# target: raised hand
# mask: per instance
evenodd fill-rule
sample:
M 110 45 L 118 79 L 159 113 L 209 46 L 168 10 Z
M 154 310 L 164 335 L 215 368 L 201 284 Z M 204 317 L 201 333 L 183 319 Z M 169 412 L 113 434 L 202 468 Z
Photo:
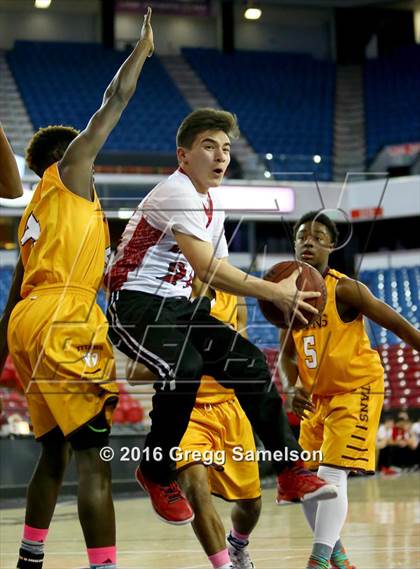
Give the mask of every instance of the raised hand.
M 154 41 L 153 30 L 151 25 L 151 21 L 152 9 L 148 6 L 146 14 L 145 14 L 140 36 L 140 40 L 150 43 L 150 49 L 148 57 L 151 57 L 154 51 Z

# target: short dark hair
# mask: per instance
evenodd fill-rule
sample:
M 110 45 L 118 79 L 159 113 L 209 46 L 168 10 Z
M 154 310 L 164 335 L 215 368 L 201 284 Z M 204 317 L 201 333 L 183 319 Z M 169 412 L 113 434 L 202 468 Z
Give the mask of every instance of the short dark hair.
M 239 136 L 239 130 L 236 115 L 226 111 L 209 108 L 199 108 L 185 117 L 178 129 L 176 137 L 176 141 L 177 147 L 191 148 L 197 135 L 208 130 L 221 130 L 226 133 L 231 140 Z
M 295 224 L 293 228 L 293 237 L 295 241 L 299 226 L 309 221 L 315 221 L 320 223 L 326 226 L 329 232 L 331 239 L 334 244 L 337 244 L 339 233 L 335 222 L 330 219 L 326 214 L 322 213 L 322 210 L 315 211 L 311 211 L 304 214 Z
M 34 134 L 27 147 L 25 158 L 28 167 L 41 177 L 46 169 L 54 163 L 60 160 L 63 156 L 70 143 L 77 137 L 79 131 L 70 126 L 57 125 L 41 128 Z

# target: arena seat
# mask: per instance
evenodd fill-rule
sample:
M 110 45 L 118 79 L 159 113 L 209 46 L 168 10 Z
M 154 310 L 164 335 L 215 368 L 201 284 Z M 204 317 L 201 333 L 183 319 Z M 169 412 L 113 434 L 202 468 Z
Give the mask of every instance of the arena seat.
M 84 127 L 101 102 L 103 94 L 113 75 L 129 53 L 103 48 L 100 44 L 47 42 L 17 41 L 13 49 L 7 53 L 7 59 L 35 129 L 52 124 L 67 124 L 79 129 Z M 113 151 L 133 151 L 171 153 L 175 151 L 175 135 L 179 123 L 191 110 L 160 62 L 159 57 L 153 57 L 144 68 L 138 89 L 133 97 L 115 129 L 111 134 L 104 148 Z M 80 66 L 82 60 L 84 65 Z
M 134 398 L 126 391 L 121 383 L 119 383 L 120 395 L 120 399 L 113 416 L 113 422 L 117 424 L 137 424 L 142 422 L 144 418 L 144 411 L 139 400 Z
M 414 45 L 401 48 L 389 56 L 366 61 L 364 72 L 364 83 L 367 151 L 368 159 L 372 159 L 381 148 L 386 145 L 413 142 L 420 142 L 420 115 L 418 102 L 420 98 L 420 75 L 418 71 L 420 67 L 420 45 Z
M 194 70 L 198 74 L 222 107 L 237 114 L 241 130 L 257 154 L 273 153 L 273 160 L 266 166 L 284 178 L 284 172 L 295 172 L 293 179 L 308 179 L 306 172 L 316 171 L 319 180 L 330 180 L 332 175 L 331 155 L 332 151 L 335 73 L 333 62 L 317 60 L 308 55 L 267 52 L 237 51 L 232 54 L 223 54 L 216 49 L 194 48 L 183 48 L 182 53 Z M 314 165 L 313 158 L 315 154 L 321 155 L 323 161 L 318 165 Z

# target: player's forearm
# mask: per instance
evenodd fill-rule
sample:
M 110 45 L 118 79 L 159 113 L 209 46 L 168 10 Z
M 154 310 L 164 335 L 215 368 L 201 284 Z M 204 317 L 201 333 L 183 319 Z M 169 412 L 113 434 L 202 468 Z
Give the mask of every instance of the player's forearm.
M 14 155 L 3 129 L 0 124 L 0 161 L 1 167 L 0 190 L 0 197 L 12 199 L 21 196 L 23 192 L 21 181 Z
M 298 379 L 298 367 L 296 361 L 287 354 L 283 353 L 280 358 L 279 365 L 280 363 L 280 374 L 283 388 L 286 392 L 289 387 L 296 386 Z
M 395 333 L 399 337 L 406 343 L 413 347 L 416 350 L 420 352 L 420 332 L 404 319 L 400 318 L 404 321 L 398 325 L 394 329 L 390 330 Z
M 249 275 L 226 262 L 215 259 L 213 259 L 209 267 L 199 269 L 197 272 L 199 279 L 213 287 L 238 296 L 251 296 L 258 299 L 271 301 L 274 297 L 273 284 L 267 281 Z
M 104 96 L 104 102 L 112 97 L 119 97 L 126 105 L 134 94 L 141 71 L 150 51 L 152 44 L 145 39 L 138 41 L 137 45 L 129 56 L 124 62 L 117 72 L 107 89 Z
M 400 338 L 406 343 L 412 346 L 415 350 L 420 351 L 420 332 L 395 310 L 384 303 L 382 303 L 382 311 L 379 318 L 376 318 L 375 321 L 392 332 Z

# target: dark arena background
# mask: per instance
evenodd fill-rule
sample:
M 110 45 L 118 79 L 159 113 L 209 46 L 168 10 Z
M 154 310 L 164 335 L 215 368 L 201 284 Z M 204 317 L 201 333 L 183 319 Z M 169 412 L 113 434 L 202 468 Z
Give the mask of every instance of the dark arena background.
M 333 267 L 366 283 L 372 292 L 418 327 L 420 315 L 420 1 L 332 0 L 266 0 L 262 1 L 208 0 L 0 0 L 0 120 L 16 155 L 24 187 L 24 196 L 15 200 L 0 199 L 0 309 L 4 310 L 18 254 L 17 226 L 39 179 L 24 164 L 25 149 L 35 130 L 55 123 L 83 128 L 100 103 L 103 91 L 137 40 L 146 5 L 152 6 L 156 52 L 145 67 L 136 93 L 95 163 L 95 185 L 109 222 L 113 250 L 130 216 L 142 197 L 177 167 L 175 137 L 177 127 L 184 116 L 197 107 L 216 107 L 236 113 L 242 135 L 232 146 L 232 161 L 220 192 L 225 205 L 231 264 L 260 276 L 276 262 L 293 258 L 292 225 L 305 211 L 323 209 L 337 222 L 341 243 L 331 259 Z M 367 322 L 372 345 L 379 351 L 385 370 L 385 402 L 383 415 L 398 447 L 413 440 L 409 453 L 382 464 L 380 452 L 375 476 L 352 476 L 349 481 L 349 512 L 342 536 L 357 569 L 414 569 L 420 567 L 419 445 L 420 441 L 420 355 L 389 331 Z M 210 566 L 190 527 L 169 527 L 157 520 L 132 475 L 150 422 L 152 386 L 130 387 L 125 380 L 125 356 L 116 352 L 120 397 L 110 440 L 116 454 L 112 464 L 117 519 L 119 562 L 121 569 L 196 569 Z M 26 401 L 12 363 L 9 359 L 0 380 L 2 407 L 0 418 L 0 567 L 14 569 L 24 516 L 24 496 L 39 450 L 32 436 Z M 263 511 L 249 548 L 257 569 L 303 569 L 311 547 L 311 535 L 299 506 L 280 508 L 275 505 L 271 465 L 262 462 Z M 71 569 L 87 563 L 76 509 L 76 469 L 71 463 L 51 526 L 44 569 Z M 255 300 L 247 297 L 249 338 L 266 353 L 278 388 L 284 392 L 278 368 L 279 331 L 265 321 Z M 217 506 L 229 528 L 229 504 L 218 500 Z M 378 448 L 383 446 L 385 426 L 378 432 Z M 244 18 L 247 8 L 253 8 L 256 19 Z M 289 413 L 294 430 L 300 429 L 297 418 Z M 99 292 L 99 303 L 106 306 L 105 293 Z

